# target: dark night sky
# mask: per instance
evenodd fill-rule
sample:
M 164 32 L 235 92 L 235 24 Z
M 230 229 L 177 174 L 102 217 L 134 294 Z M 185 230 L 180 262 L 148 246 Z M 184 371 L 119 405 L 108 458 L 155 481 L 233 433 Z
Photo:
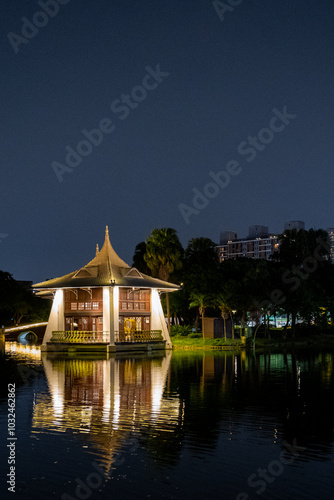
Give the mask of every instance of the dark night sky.
M 268 225 L 271 232 L 282 232 L 284 221 L 291 219 L 305 220 L 306 227 L 334 227 L 333 200 L 333 175 L 334 1 L 327 0 L 245 0 L 225 14 L 222 22 L 210 0 L 184 1 L 70 0 L 25 44 L 19 42 L 17 55 L 7 36 L 9 32 L 22 36 L 23 16 L 30 21 L 41 8 L 36 0 L 2 0 L 0 6 L 1 20 L 1 169 L 0 268 L 13 274 L 14 278 L 38 281 L 65 274 L 84 265 L 94 256 L 96 243 L 103 244 L 105 224 L 109 225 L 111 241 L 118 254 L 131 265 L 135 244 L 146 239 L 155 227 L 174 227 L 184 246 L 191 237 L 206 236 L 218 242 L 220 230 L 236 230 L 239 236 L 246 236 L 250 224 Z M 52 167 L 53 162 L 65 163 L 66 145 L 75 148 L 84 137 L 81 131 L 95 129 L 103 118 L 109 118 L 115 128 L 70 172 L 64 173 L 60 184 Z M 230 160 L 237 160 L 242 169 L 199 213 L 191 215 L 188 225 L 180 213 L 179 204 L 193 205 L 193 187 L 202 191 L 211 178 L 208 173 L 223 171 Z M 141 84 L 149 66 L 154 70 L 159 63 L 161 72 L 169 73 L 145 98 L 141 90 L 136 89 L 141 100 L 125 119 L 111 110 L 111 103 Z M 282 112 L 285 106 L 289 114 L 298 115 L 281 131 L 261 136 L 270 141 L 249 161 L 251 155 L 238 152 L 239 145 L 270 125 L 274 107 Z M 43 17 L 37 16 L 37 23 L 43 23 Z

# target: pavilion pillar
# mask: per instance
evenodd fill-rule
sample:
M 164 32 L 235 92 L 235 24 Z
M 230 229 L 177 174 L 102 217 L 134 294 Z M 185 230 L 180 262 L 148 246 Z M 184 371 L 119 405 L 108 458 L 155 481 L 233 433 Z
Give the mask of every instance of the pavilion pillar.
M 110 310 L 110 287 L 103 287 L 103 331 L 104 333 L 108 332 L 108 340 L 110 344 L 110 329 L 111 325 L 110 318 L 111 311 Z
M 52 307 L 46 330 L 44 336 L 42 345 L 45 345 L 46 343 L 51 341 L 52 333 L 54 331 L 64 331 L 65 329 L 64 301 L 64 292 L 62 289 L 58 289 L 54 296 Z
M 158 290 L 153 288 L 151 291 L 151 330 L 161 330 L 163 339 L 166 341 L 166 349 L 172 349 L 172 346 L 163 310 Z
M 115 332 L 118 332 L 119 328 L 119 287 L 116 286 L 112 287 L 103 287 L 103 332 L 109 332 L 109 341 L 110 345 L 115 345 Z
M 112 306 L 111 311 L 112 309 L 111 320 L 111 336 L 110 343 L 114 345 L 115 343 L 115 332 L 119 332 L 119 288 L 118 286 L 114 286 L 111 290 L 112 300 Z

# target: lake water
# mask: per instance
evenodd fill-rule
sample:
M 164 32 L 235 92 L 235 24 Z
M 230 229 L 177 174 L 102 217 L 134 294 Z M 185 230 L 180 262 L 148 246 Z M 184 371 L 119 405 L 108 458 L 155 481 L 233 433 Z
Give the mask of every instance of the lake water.
M 329 499 L 333 497 L 334 480 L 333 459 L 334 392 L 333 351 L 296 350 L 292 352 L 274 352 L 258 353 L 211 351 L 174 351 L 165 355 L 106 357 L 100 359 L 87 357 L 56 358 L 40 352 L 38 348 L 8 343 L 6 355 L 0 361 L 0 458 L 1 498 L 45 500 L 52 499 L 196 499 L 201 500 L 222 499 Z M 8 433 L 8 384 L 15 384 L 15 440 Z M 15 495 L 8 490 L 9 459 L 15 457 Z

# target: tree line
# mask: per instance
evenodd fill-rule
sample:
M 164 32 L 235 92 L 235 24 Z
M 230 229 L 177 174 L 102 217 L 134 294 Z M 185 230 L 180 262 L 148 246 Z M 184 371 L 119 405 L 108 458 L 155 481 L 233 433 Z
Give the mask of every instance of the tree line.
M 301 323 L 309 329 L 313 326 L 322 330 L 328 328 L 333 324 L 334 312 L 334 266 L 331 261 L 328 233 L 323 230 L 287 230 L 279 237 L 280 251 L 272 256 L 271 260 L 244 258 L 226 260 L 220 263 L 215 248 L 216 244 L 209 238 L 201 237 L 191 239 L 185 249 L 181 244 L 176 231 L 170 227 L 153 230 L 147 239 L 136 246 L 132 265 L 145 274 L 180 285 L 181 289 L 176 292 L 163 294 L 162 299 L 168 319 L 168 323 L 194 327 L 197 331 L 204 316 L 223 317 L 226 335 L 226 319 L 232 322 L 236 319 L 243 329 L 251 319 L 257 326 L 262 324 L 268 331 L 270 318 L 280 315 L 286 315 L 286 322 L 283 332 L 290 326 L 293 335 Z M 47 321 L 50 310 L 50 301 L 37 297 L 22 283 L 13 279 L 12 275 L 0 270 L 0 325 L 15 325 L 21 322 L 40 321 Z
M 270 260 L 245 258 L 231 259 L 220 262 L 215 248 L 216 244 L 211 239 L 203 237 L 191 239 L 185 249 L 181 244 L 176 231 L 171 228 L 153 229 L 148 238 L 136 246 L 133 258 L 133 266 L 143 273 L 180 285 L 182 289 L 171 294 L 167 293 L 164 302 L 169 324 L 175 324 L 197 326 L 204 315 L 222 317 L 223 321 L 237 319 L 243 329 L 251 319 L 254 324 L 268 330 L 271 317 L 286 315 L 286 323 L 283 329 L 285 335 L 289 326 L 292 334 L 302 325 L 309 330 L 315 327 L 322 330 L 328 328 L 333 324 L 334 312 L 334 267 L 331 261 L 329 236 L 325 230 L 287 230 L 279 236 L 280 250 L 272 256 Z
M 0 326 L 14 326 L 19 325 L 23 321 L 24 323 L 48 321 L 52 301 L 43 299 L 34 295 L 30 288 L 23 283 L 14 279 L 10 273 L 4 271 L 0 271 Z

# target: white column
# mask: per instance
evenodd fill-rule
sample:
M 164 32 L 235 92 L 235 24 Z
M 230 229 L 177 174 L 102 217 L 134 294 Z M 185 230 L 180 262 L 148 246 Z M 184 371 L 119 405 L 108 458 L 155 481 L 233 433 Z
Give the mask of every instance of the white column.
M 114 345 L 115 341 L 115 331 L 119 331 L 119 287 L 115 286 L 116 287 L 103 287 L 103 330 L 109 332 L 109 339 L 110 345 Z
M 112 303 L 111 328 L 111 343 L 115 344 L 114 343 L 115 339 L 114 332 L 118 332 L 119 330 L 119 288 L 120 287 L 116 286 L 112 288 L 112 298 L 111 305 Z
M 166 340 L 166 349 L 171 349 L 172 347 L 171 341 L 169 335 L 167 325 L 165 319 L 158 290 L 152 288 L 151 293 L 151 330 L 161 330 L 163 339 Z
M 110 343 L 110 287 L 103 287 L 103 332 L 108 334 L 108 340 Z
M 64 304 L 64 294 L 63 290 L 57 290 L 54 297 L 51 311 L 46 330 L 44 336 L 42 345 L 45 345 L 46 343 L 51 341 L 52 331 L 65 331 Z

